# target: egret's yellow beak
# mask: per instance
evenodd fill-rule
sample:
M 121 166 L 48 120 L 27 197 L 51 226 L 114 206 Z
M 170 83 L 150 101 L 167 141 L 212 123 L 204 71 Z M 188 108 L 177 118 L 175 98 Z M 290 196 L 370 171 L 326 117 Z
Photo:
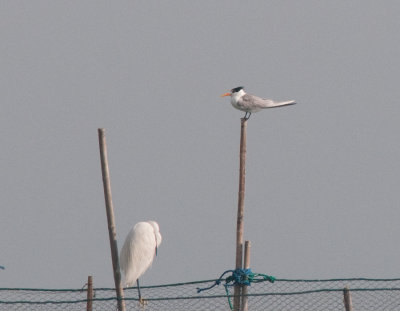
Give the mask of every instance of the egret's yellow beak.
M 222 94 L 221 97 L 230 96 L 231 96 L 231 94 L 229 91 L 228 93 Z

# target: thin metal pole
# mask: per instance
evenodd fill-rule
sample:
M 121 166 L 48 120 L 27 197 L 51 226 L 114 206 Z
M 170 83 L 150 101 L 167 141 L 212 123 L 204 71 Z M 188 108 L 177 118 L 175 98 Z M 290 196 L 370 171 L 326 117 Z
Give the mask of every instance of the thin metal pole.
M 251 245 L 250 241 L 245 241 L 244 263 L 244 269 L 249 269 L 250 267 L 250 251 Z M 248 286 L 246 285 L 244 285 L 242 289 L 242 302 L 241 311 L 248 311 L 248 295 L 247 297 L 248 290 Z
M 98 131 L 101 163 L 104 191 L 106 210 L 108 225 L 109 236 L 113 269 L 118 306 L 118 311 L 125 311 L 125 305 L 123 289 L 121 281 L 121 275 L 119 262 L 117 242 L 113 208 L 111 191 L 109 171 L 108 162 L 107 149 L 105 135 L 105 129 L 99 127 Z
M 87 299 L 87 311 L 92 311 L 93 295 L 93 285 L 92 276 L 88 276 Z
M 348 311 L 352 311 L 352 303 L 350 291 L 348 287 L 346 286 L 343 291 L 344 295 L 344 300 L 345 310 Z
M 243 231 L 244 223 L 243 225 L 244 211 L 245 183 L 245 173 L 246 151 L 246 137 L 247 121 L 244 117 L 241 120 L 240 153 L 239 181 L 238 205 L 237 220 L 236 243 L 236 269 L 241 269 L 243 264 Z M 234 310 L 238 311 L 240 307 L 241 293 L 241 285 L 236 285 L 234 289 Z

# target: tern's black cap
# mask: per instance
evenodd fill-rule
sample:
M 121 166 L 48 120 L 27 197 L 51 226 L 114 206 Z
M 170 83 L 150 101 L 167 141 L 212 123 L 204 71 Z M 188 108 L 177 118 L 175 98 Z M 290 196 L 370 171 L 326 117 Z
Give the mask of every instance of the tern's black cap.
M 240 87 L 233 88 L 231 91 L 231 93 L 235 93 L 240 91 L 241 90 L 245 88 L 242 86 L 238 86 Z

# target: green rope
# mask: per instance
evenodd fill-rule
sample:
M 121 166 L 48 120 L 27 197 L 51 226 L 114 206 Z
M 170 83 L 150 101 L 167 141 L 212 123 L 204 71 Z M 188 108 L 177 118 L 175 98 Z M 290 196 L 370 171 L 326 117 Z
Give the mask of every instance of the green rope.
M 261 282 L 268 281 L 272 283 L 274 283 L 276 279 L 275 277 L 266 275 L 267 274 L 255 273 L 250 272 L 252 273 L 248 274 L 248 279 L 250 283 L 257 283 Z

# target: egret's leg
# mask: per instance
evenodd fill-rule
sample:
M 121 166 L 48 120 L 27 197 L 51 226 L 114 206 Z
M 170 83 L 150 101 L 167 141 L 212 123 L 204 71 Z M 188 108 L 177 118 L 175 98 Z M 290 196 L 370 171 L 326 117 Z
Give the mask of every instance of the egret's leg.
M 138 293 L 139 301 L 141 301 L 142 300 L 141 295 L 139 281 L 139 279 L 137 279 L 137 285 Z
M 147 303 L 147 301 L 143 299 L 142 299 L 140 290 L 139 279 L 137 279 L 137 286 L 139 299 L 139 303 L 141 306 L 145 306 Z

